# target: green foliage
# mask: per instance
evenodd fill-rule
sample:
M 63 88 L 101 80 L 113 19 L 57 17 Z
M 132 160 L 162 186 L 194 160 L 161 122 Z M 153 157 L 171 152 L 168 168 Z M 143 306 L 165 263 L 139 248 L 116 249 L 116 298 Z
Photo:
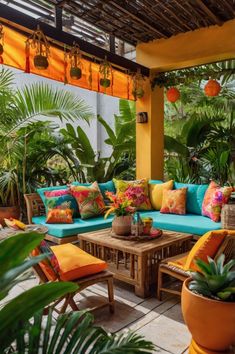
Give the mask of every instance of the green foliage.
M 0 308 L 0 353 L 24 353 L 35 354 L 44 353 L 50 354 L 54 353 L 63 354 L 68 353 L 81 354 L 120 353 L 125 352 L 131 354 L 139 353 L 146 354 L 151 353 L 155 347 L 152 343 L 143 339 L 143 337 L 133 333 L 129 333 L 125 335 L 117 335 L 113 336 L 107 333 L 102 329 L 93 325 L 93 316 L 87 312 L 81 311 L 67 313 L 58 317 L 56 322 L 52 316 L 53 310 L 53 302 L 67 294 L 76 292 L 78 287 L 75 283 L 67 282 L 53 282 L 34 287 L 17 296 Z M 44 235 L 33 232 L 30 233 L 22 233 L 11 237 L 5 240 L 0 243 L 0 300 L 7 296 L 11 288 L 19 282 L 23 280 L 27 279 L 27 270 L 34 265 L 46 257 L 46 254 L 28 259 L 28 255 L 42 240 Z M 49 305 L 49 312 L 47 318 L 43 314 L 43 309 Z
M 225 256 L 223 254 L 218 258 L 217 262 L 212 259 L 208 256 L 208 263 L 205 262 L 199 259 L 195 262 L 200 269 L 200 272 L 193 272 L 192 275 L 193 280 L 189 283 L 189 289 L 197 293 L 207 297 L 219 300 L 226 301 L 235 301 L 235 271 L 230 270 L 235 266 L 235 259 L 230 261 L 224 265 Z

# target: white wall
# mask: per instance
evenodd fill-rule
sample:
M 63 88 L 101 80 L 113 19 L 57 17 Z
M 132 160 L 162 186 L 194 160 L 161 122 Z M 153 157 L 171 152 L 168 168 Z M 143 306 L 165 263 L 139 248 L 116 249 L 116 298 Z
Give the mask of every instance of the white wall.
M 119 100 L 118 98 L 99 93 L 84 89 L 74 86 L 68 85 L 52 80 L 48 79 L 32 74 L 27 74 L 19 70 L 13 68 L 9 68 L 14 72 L 15 76 L 14 84 L 19 87 L 36 82 L 45 82 L 49 83 L 54 87 L 58 87 L 64 90 L 70 91 L 77 95 L 78 97 L 83 99 L 91 108 L 94 114 L 95 118 L 90 122 L 90 127 L 86 122 L 80 121 L 70 123 L 75 127 L 79 125 L 85 130 L 93 147 L 96 152 L 100 152 L 101 156 L 109 156 L 110 151 L 110 147 L 103 142 L 107 137 L 106 133 L 104 129 L 96 119 L 97 114 L 100 114 L 107 122 L 113 129 L 114 125 L 114 114 L 118 114 L 119 110 Z M 46 120 L 51 120 L 56 122 L 60 127 L 64 126 L 67 122 L 61 123 L 59 119 L 53 118 L 50 119 L 46 118 Z M 42 121 L 45 118 L 41 117 Z

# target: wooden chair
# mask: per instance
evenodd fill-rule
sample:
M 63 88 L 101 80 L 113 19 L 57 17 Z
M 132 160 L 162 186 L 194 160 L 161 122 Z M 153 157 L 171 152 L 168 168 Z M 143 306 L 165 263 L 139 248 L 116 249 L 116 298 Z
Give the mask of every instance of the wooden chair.
M 24 194 L 24 198 L 26 203 L 27 213 L 28 224 L 32 224 L 32 218 L 36 216 L 42 216 L 46 214 L 46 212 L 45 207 L 41 198 L 38 193 L 32 193 L 30 194 Z M 72 243 L 70 242 L 78 241 L 78 234 L 62 238 L 56 237 L 52 235 L 46 233 L 45 238 L 45 239 L 54 243 L 57 244 Z
M 174 278 L 182 282 L 187 278 L 190 277 L 190 273 L 182 269 L 176 265 L 169 264 L 169 262 L 175 262 L 180 259 L 188 255 L 190 253 L 188 252 L 182 254 L 162 260 L 159 265 L 158 271 L 157 288 L 157 297 L 160 301 L 162 298 L 162 293 L 164 292 L 179 295 L 181 295 L 181 291 L 167 287 L 163 287 L 163 275 L 165 274 Z M 213 258 L 217 259 L 224 252 L 227 261 L 234 257 L 235 247 L 235 235 L 228 234 L 223 241 L 215 257 Z
M 75 293 L 68 294 L 61 298 L 57 300 L 54 304 L 54 310 L 59 314 L 64 313 L 69 305 L 73 311 L 78 311 L 79 309 L 78 304 L 75 302 L 74 297 L 83 290 L 88 287 L 92 285 L 104 282 L 107 284 L 108 296 L 107 301 L 88 310 L 92 311 L 108 306 L 110 313 L 114 313 L 114 302 L 113 279 L 113 273 L 106 271 L 102 271 L 102 272 L 81 278 L 71 282 L 73 282 L 80 286 L 79 287 L 78 291 Z M 38 278 L 40 283 L 45 283 L 49 282 L 46 276 L 42 270 L 39 264 L 33 266 L 33 270 Z M 63 302 L 62 307 L 59 309 L 55 308 L 59 303 Z M 56 281 L 62 281 L 55 272 L 57 279 Z

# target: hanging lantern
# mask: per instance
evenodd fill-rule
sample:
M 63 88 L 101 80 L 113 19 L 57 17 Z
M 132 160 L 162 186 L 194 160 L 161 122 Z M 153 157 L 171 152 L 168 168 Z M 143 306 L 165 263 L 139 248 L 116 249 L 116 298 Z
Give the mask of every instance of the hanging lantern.
M 36 31 L 34 31 L 32 35 L 28 38 L 26 42 L 26 47 L 27 45 L 30 47 L 35 50 L 36 54 L 34 57 L 34 65 L 37 69 L 41 70 L 44 70 L 48 68 L 49 62 L 48 64 L 49 49 L 49 45 L 45 35 L 44 34 L 40 29 L 39 25 Z
M 100 63 L 99 69 L 100 77 L 101 75 L 100 81 L 100 85 L 105 88 L 106 88 L 110 87 L 111 81 L 111 65 L 107 60 L 107 58 L 106 55 L 104 61 Z
M 79 45 L 74 42 L 72 47 L 69 53 L 70 62 L 71 66 L 70 71 L 70 77 L 75 80 L 79 80 L 82 76 L 81 63 L 81 53 Z
M 211 97 L 217 96 L 220 92 L 221 91 L 221 87 L 218 81 L 210 79 L 206 84 L 204 88 L 204 93 L 205 91 L 206 96 Z
M 4 36 L 3 27 L 0 23 L 0 64 L 3 64 L 3 60 L 2 55 L 4 51 L 3 44 L 4 46 Z
M 138 98 L 142 98 L 144 95 L 144 90 L 143 85 L 144 87 L 144 82 L 145 78 L 144 77 L 141 73 L 140 69 L 137 69 L 137 72 L 132 76 L 133 86 L 132 94 L 133 94 L 135 101 Z
M 167 100 L 172 103 L 175 103 L 180 97 L 180 92 L 177 88 L 173 87 L 172 87 L 168 89 L 166 93 Z

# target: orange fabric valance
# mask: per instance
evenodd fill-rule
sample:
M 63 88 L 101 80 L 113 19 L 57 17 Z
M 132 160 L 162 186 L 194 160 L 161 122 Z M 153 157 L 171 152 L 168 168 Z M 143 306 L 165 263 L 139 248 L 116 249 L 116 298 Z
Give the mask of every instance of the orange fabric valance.
M 64 51 L 50 45 L 49 67 L 45 70 L 39 70 L 34 67 L 33 59 L 35 54 L 31 48 L 30 52 L 30 56 L 29 60 L 30 72 L 47 78 L 62 82 L 65 82 L 65 78 L 67 78 L 67 83 L 72 85 L 91 90 L 126 99 L 134 100 L 132 93 L 132 81 L 131 76 L 114 69 L 112 69 L 111 86 L 105 90 L 99 83 L 100 74 L 99 73 L 99 64 L 82 59 L 82 77 L 78 80 L 71 79 L 69 74 L 70 68 L 70 63 L 66 66 L 64 60 Z M 2 56 L 3 60 L 3 64 L 25 71 L 26 65 L 26 60 L 25 43 L 28 37 L 4 25 L 3 27 L 4 35 L 4 51 Z

